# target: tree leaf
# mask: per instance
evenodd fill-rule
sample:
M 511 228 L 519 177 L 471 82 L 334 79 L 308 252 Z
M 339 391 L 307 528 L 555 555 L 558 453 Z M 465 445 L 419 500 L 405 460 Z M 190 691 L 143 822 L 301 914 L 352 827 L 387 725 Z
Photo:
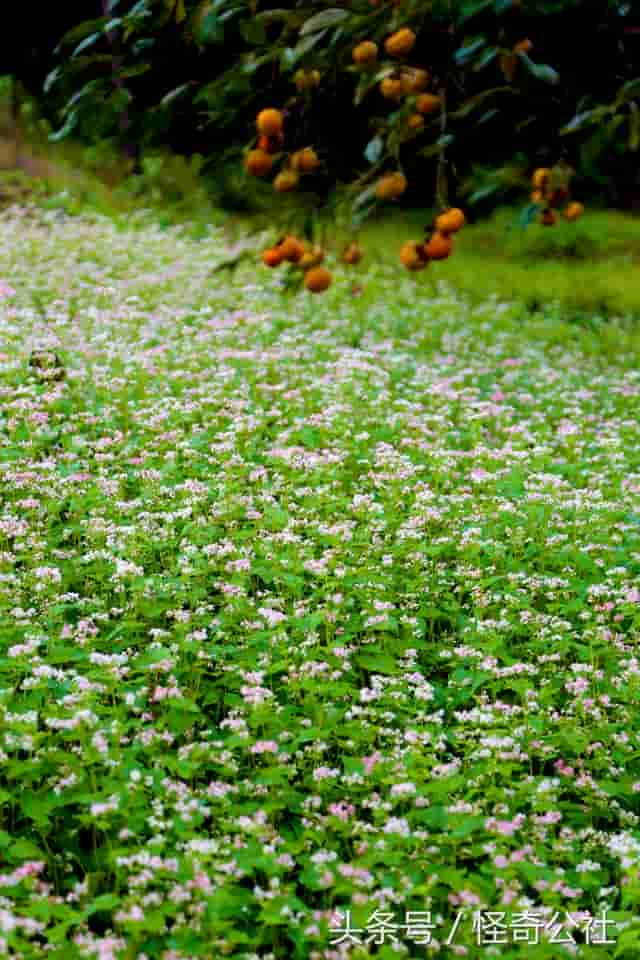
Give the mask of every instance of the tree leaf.
M 77 110 L 71 111 L 64 124 L 57 132 L 50 134 L 48 138 L 50 142 L 57 142 L 63 139 L 76 127 L 78 119 Z
M 323 11 L 313 16 L 306 21 L 300 31 L 300 36 L 305 36 L 311 33 L 326 29 L 339 23 L 349 17 L 349 13 L 344 10 L 335 8 Z
M 592 123 L 596 121 L 596 111 L 589 109 L 581 112 L 575 115 L 565 126 L 560 129 L 560 134 L 563 135 L 581 130 Z
M 96 41 L 102 37 L 102 32 L 96 32 L 87 37 L 79 43 L 70 56 L 75 57 L 79 54 L 93 45 Z
M 555 84 L 559 83 L 559 74 L 551 66 L 543 64 L 538 64 L 531 60 L 523 51 L 519 51 L 517 55 L 527 68 L 530 73 L 538 79 L 548 83 Z
M 384 148 L 384 139 L 378 135 L 371 140 L 370 140 L 365 149 L 364 154 L 369 163 L 374 164 L 379 160 Z
M 484 36 L 480 36 L 468 42 L 462 46 L 455 52 L 454 57 L 456 63 L 462 65 L 470 61 L 486 44 L 486 40 Z
M 160 107 L 167 107 L 178 97 L 189 88 L 192 84 L 190 81 L 177 87 L 165 95 L 160 102 Z

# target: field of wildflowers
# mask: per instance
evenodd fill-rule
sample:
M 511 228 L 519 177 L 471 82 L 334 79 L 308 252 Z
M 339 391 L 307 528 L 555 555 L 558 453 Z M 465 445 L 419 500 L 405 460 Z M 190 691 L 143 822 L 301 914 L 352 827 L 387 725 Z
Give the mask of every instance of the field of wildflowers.
M 357 276 L 335 265 L 335 283 L 323 298 L 286 295 L 277 276 L 248 260 L 232 275 L 214 271 L 224 248 L 220 230 L 196 238 L 178 225 L 163 230 L 141 216 L 126 223 L 13 207 L 0 216 L 0 957 L 114 960 L 416 958 L 422 957 L 637 958 L 640 881 L 640 575 L 640 348 L 622 319 L 610 321 L 606 351 L 597 349 L 599 336 L 496 298 L 474 306 L 447 289 L 437 264 L 423 282 L 381 264 Z

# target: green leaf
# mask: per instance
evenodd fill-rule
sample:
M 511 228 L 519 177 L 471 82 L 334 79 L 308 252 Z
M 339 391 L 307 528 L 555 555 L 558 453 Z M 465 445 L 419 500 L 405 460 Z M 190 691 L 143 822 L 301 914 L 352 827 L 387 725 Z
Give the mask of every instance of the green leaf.
M 56 132 L 49 135 L 49 141 L 53 142 L 57 142 L 63 139 L 76 127 L 78 119 L 78 115 L 76 110 L 74 110 L 68 116 L 64 125 Z
M 394 674 L 397 669 L 397 661 L 392 657 L 385 654 L 358 654 L 355 659 L 358 664 L 369 672 L 390 675 Z
M 9 849 L 8 853 L 12 859 L 17 860 L 47 859 L 44 851 L 31 841 L 25 838 L 21 838 L 14 842 Z
M 371 140 L 370 140 L 365 149 L 364 154 L 369 163 L 374 164 L 380 159 L 384 148 L 384 139 L 378 135 Z
M 598 111 L 590 109 L 581 112 L 575 115 L 570 122 L 560 129 L 560 134 L 563 135 L 583 129 L 597 120 L 597 115 Z
M 88 913 L 91 914 L 100 911 L 109 911 L 113 910 L 120 905 L 121 900 L 116 894 L 104 894 L 99 896 L 88 905 Z
M 344 10 L 335 8 L 323 11 L 313 16 L 305 22 L 300 31 L 300 35 L 303 36 L 334 26 L 349 17 L 349 13 Z
M 463 65 L 471 60 L 486 44 L 486 39 L 484 36 L 480 36 L 462 46 L 455 52 L 454 57 L 455 62 L 460 65 Z
M 102 37 L 102 32 L 96 32 L 85 38 L 74 50 L 70 56 L 75 57 L 86 49 L 93 45 L 96 41 Z
M 165 95 L 160 102 L 160 107 L 167 107 L 191 86 L 191 82 L 186 83 L 182 84 Z
M 496 184 L 488 184 L 481 187 L 474 191 L 469 197 L 468 201 L 470 205 L 473 205 L 497 192 L 500 188 L 500 184 L 494 183 Z
M 70 30 L 61 38 L 60 45 L 64 45 L 74 43 L 92 33 L 101 32 L 105 26 L 109 21 L 109 17 L 102 17 L 85 21 Z
M 288 47 L 287 67 L 283 69 L 287 69 L 294 65 L 306 54 L 318 44 L 321 39 L 325 36 L 326 30 L 304 37 L 292 50 Z
M 474 96 L 464 101 L 460 107 L 449 115 L 453 117 L 461 119 L 467 116 L 486 101 L 490 97 L 499 93 L 514 93 L 513 87 L 504 85 L 498 87 L 492 88 Z
M 517 55 L 525 65 L 531 74 L 542 81 L 552 84 L 557 84 L 559 81 L 559 74 L 551 66 L 543 64 L 537 64 L 533 61 L 523 52 L 519 51 Z

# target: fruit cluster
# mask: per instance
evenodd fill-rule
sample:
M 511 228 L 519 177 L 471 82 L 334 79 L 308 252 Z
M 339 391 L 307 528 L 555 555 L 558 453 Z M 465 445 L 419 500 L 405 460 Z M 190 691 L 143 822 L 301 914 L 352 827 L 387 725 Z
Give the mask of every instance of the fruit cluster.
M 252 176 L 264 177 L 272 173 L 274 162 L 283 156 L 284 136 L 284 118 L 280 109 L 268 108 L 261 111 L 256 117 L 257 143 L 245 156 L 245 170 Z M 311 147 L 305 147 L 288 155 L 284 165 L 273 181 L 274 189 L 279 192 L 292 192 L 298 187 L 301 175 L 314 173 L 320 165 L 320 161 L 315 150 Z
M 447 259 L 452 253 L 454 248 L 453 235 L 461 230 L 466 221 L 463 211 L 458 208 L 451 208 L 438 216 L 431 227 L 427 228 L 427 240 L 422 243 L 406 242 L 400 249 L 400 261 L 405 268 L 413 272 L 424 269 L 431 261 Z
M 397 102 L 404 97 L 416 97 L 411 103 L 413 110 L 407 120 L 407 127 L 413 131 L 421 130 L 424 125 L 424 116 L 438 110 L 441 104 L 441 98 L 436 94 L 424 92 L 431 82 L 431 73 L 422 67 L 404 65 L 393 69 L 380 80 L 379 90 L 384 99 Z M 416 36 L 413 31 L 406 27 L 397 31 L 387 38 L 384 45 L 387 54 L 395 59 L 406 58 L 414 47 Z M 378 45 L 369 39 L 356 45 L 352 52 L 352 58 L 356 66 L 364 70 L 372 68 L 377 64 L 379 52 Z
M 546 226 L 554 226 L 557 222 L 556 209 L 570 199 L 569 172 L 565 169 L 557 167 L 551 168 L 542 167 L 535 170 L 531 179 L 532 190 L 531 195 L 531 202 L 539 206 L 538 222 Z M 565 219 L 572 222 L 578 219 L 584 212 L 584 207 L 582 203 L 576 201 L 568 202 L 563 212 Z
M 294 235 L 285 235 L 275 245 L 265 250 L 262 255 L 262 260 L 265 265 L 272 268 L 288 262 L 304 274 L 304 286 L 310 293 L 320 293 L 328 289 L 332 281 L 332 274 L 323 264 L 325 257 L 325 250 L 317 244 L 308 244 Z M 360 262 L 364 253 L 358 243 L 352 242 L 346 247 L 341 256 L 342 262 L 348 265 L 354 265 Z

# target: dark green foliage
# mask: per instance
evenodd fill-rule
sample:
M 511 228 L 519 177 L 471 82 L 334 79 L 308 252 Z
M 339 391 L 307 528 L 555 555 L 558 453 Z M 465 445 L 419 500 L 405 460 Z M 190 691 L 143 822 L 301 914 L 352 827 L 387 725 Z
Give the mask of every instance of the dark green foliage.
M 77 136 L 89 142 L 112 136 L 133 149 L 164 145 L 180 152 L 202 154 L 217 178 L 221 158 L 250 144 L 256 111 L 269 104 L 285 107 L 288 128 L 299 142 L 286 148 L 315 143 L 328 176 L 321 192 L 337 182 L 351 182 L 377 163 L 400 161 L 411 184 L 405 199 L 414 205 L 432 201 L 438 160 L 446 156 L 450 199 L 455 200 L 456 185 L 473 175 L 474 165 L 501 169 L 519 150 L 529 168 L 565 159 L 576 169 L 587 194 L 596 191 L 609 203 L 629 207 L 640 203 L 637 156 L 640 143 L 639 76 L 640 24 L 629 2 L 585 0 L 550 2 L 499 0 L 436 0 L 428 4 L 411 0 L 395 5 L 359 0 L 330 9 L 318 0 L 267 7 L 251 0 L 96 0 L 88 5 L 65 5 L 64 19 L 52 12 L 34 35 L 27 30 L 33 54 L 12 56 L 5 39 L 7 67 L 32 87 L 35 77 L 44 82 L 43 66 L 50 69 L 44 86 L 49 119 L 57 121 L 54 137 Z M 419 35 L 409 62 L 430 68 L 434 89 L 447 88 L 447 112 L 445 137 L 439 115 L 429 117 L 424 131 L 408 139 L 398 133 L 409 106 L 394 107 L 383 101 L 375 87 L 389 65 L 382 46 L 387 34 L 407 24 Z M 375 39 L 380 47 L 380 70 L 357 70 L 350 59 L 353 45 L 363 39 Z M 319 69 L 322 78 L 318 90 L 299 93 L 291 81 L 300 67 Z M 507 184 L 498 177 L 491 188 L 478 182 L 471 198 L 487 205 L 504 196 Z M 531 49 L 513 49 L 524 38 L 531 40 Z

